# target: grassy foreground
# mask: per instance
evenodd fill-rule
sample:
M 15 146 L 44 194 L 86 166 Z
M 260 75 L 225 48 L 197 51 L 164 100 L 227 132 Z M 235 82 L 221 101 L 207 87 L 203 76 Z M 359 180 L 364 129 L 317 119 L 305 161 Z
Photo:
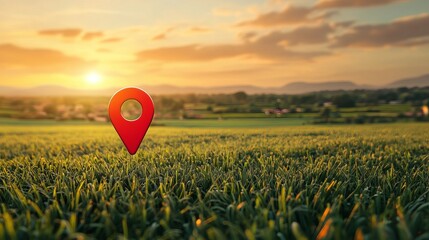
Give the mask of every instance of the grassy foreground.
M 429 124 L 395 124 L 391 125 L 316 127 L 289 127 L 254 130 L 248 129 L 217 129 L 211 130 L 152 127 L 136 156 L 129 156 L 111 126 L 58 126 L 54 127 L 0 126 L 0 238 L 29 238 L 48 239 L 81 238 L 114 239 L 120 238 L 209 239 L 429 239 Z

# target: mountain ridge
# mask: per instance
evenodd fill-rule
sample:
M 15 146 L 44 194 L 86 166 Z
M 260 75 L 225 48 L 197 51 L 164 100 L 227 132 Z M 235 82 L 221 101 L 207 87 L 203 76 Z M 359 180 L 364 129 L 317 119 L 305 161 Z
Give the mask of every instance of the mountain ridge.
M 429 74 L 424 74 L 426 75 L 423 75 L 415 77 L 411 77 L 398 80 L 393 82 L 389 84 L 389 86 L 394 87 L 403 87 L 407 86 L 412 87 L 421 87 L 428 86 L 429 84 Z
M 290 83 L 277 87 L 262 87 L 251 85 L 238 85 L 211 87 L 201 87 L 179 86 L 168 84 L 154 85 L 138 86 L 146 91 L 150 94 L 156 95 L 175 94 L 190 94 L 188 93 L 205 94 L 234 93 L 234 92 L 243 91 L 249 94 L 261 94 L 265 93 L 282 94 L 299 94 L 322 91 L 350 90 L 363 89 L 379 89 L 388 88 L 411 87 L 422 87 L 429 86 L 429 73 L 415 77 L 411 77 L 397 80 L 385 85 L 379 86 L 363 85 L 357 84 L 351 81 L 330 81 L 315 83 L 300 81 Z M 0 86 L 0 96 L 110 96 L 121 88 L 87 89 L 78 89 L 65 87 L 57 85 L 41 85 L 36 87 L 26 88 L 22 88 L 6 86 Z

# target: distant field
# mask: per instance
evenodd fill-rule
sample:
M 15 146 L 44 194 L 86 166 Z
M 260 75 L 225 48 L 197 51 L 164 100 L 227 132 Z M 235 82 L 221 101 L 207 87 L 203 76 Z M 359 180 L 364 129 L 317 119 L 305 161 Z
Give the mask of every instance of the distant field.
M 352 126 L 297 126 L 266 128 L 255 128 L 251 121 L 225 120 L 233 128 L 204 129 L 191 124 L 193 128 L 151 127 L 137 155 L 129 156 L 112 127 L 106 124 L 101 125 L 59 126 L 28 125 L 24 126 L 0 125 L 0 238 L 77 239 L 89 238 L 106 239 L 155 239 L 352 239 L 428 239 L 429 232 L 429 124 L 356 125 Z M 266 122 L 265 126 L 274 126 L 284 119 Z M 165 124 L 177 124 L 168 120 Z
M 45 120 L 24 120 L 20 119 L 4 118 L 0 118 L 0 126 L 50 126 L 54 126 L 69 125 L 73 126 L 74 125 L 107 125 L 107 123 L 100 123 L 85 121 L 65 121 Z
M 375 111 L 393 113 L 398 113 L 410 111 L 413 107 L 409 104 L 382 104 L 382 105 L 367 107 L 361 107 L 345 108 L 341 108 L 340 111 L 345 113 L 348 112 L 362 112 Z
M 154 127 L 160 126 L 175 127 L 189 127 L 212 128 L 225 128 L 248 127 L 261 128 L 268 127 L 297 126 L 307 124 L 311 121 L 310 120 L 297 118 L 272 118 L 256 119 L 251 118 L 247 119 L 226 119 L 222 120 L 206 119 L 169 120 L 154 120 Z M 17 125 L 20 126 L 49 126 L 53 125 L 59 126 L 64 125 L 68 126 L 79 125 L 110 125 L 110 123 L 99 123 L 84 121 L 65 121 L 43 120 L 21 120 L 4 118 L 0 118 L 0 125 L 11 126 Z
M 289 118 L 273 118 L 255 119 L 249 118 L 251 119 L 235 119 L 213 120 L 160 120 L 155 122 L 166 126 L 177 127 L 209 128 L 260 128 L 271 127 L 294 126 L 298 126 L 310 123 L 309 119 Z
M 300 109 L 311 109 L 311 112 L 290 112 L 286 114 L 276 115 L 274 114 L 266 115 L 264 110 L 273 108 L 273 106 L 264 105 L 259 107 L 258 112 L 244 112 L 249 108 L 249 104 L 234 105 L 235 112 L 228 112 L 228 107 L 224 106 L 213 107 L 213 111 L 206 110 L 212 105 L 204 104 L 186 104 L 183 111 L 179 115 L 178 110 L 167 113 L 172 114 L 166 116 L 160 113 L 160 118 L 167 119 L 179 119 L 182 113 L 186 119 L 200 120 L 237 119 L 253 119 L 260 118 L 267 122 L 272 121 L 267 119 L 287 118 L 294 119 L 290 121 L 292 125 L 296 125 L 296 122 L 304 122 L 306 123 L 314 121 L 316 118 L 320 118 L 324 107 L 316 107 L 308 105 Z M 332 117 L 338 122 L 344 121 L 345 118 L 355 118 L 364 115 L 368 117 L 386 117 L 395 118 L 400 114 L 416 110 L 409 104 L 382 104 L 377 106 L 360 106 L 349 108 L 341 108 L 331 107 L 332 112 L 335 112 Z M 36 116 L 35 113 L 28 113 L 22 114 L 20 110 L 14 109 L 13 105 L 8 106 L 0 105 L 0 124 L 39 124 L 41 125 L 50 124 L 54 121 L 46 120 L 41 120 L 26 122 L 15 122 L 14 119 L 48 118 L 45 116 Z M 67 124 L 75 125 L 83 123 L 78 121 L 70 120 L 74 118 L 70 118 L 66 120 L 72 123 L 66 123 Z M 167 122 L 172 122 L 172 126 L 177 126 L 178 124 L 174 122 L 176 120 L 170 120 Z M 53 120 L 56 116 L 50 116 Z M 291 110 L 295 109 L 292 106 Z

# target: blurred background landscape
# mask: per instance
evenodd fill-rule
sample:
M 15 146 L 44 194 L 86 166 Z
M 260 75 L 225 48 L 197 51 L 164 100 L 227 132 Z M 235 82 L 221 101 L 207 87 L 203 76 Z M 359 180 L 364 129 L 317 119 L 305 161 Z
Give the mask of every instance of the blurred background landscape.
M 422 0 L 398 1 L 352 1 L 326 0 L 284 1 L 280 0 L 223 2 L 211 1 L 204 4 L 191 0 L 177 9 L 167 9 L 168 1 L 150 2 L 130 1 L 126 4 L 111 3 L 65 2 L 61 4 L 43 3 L 33 6 L 23 2 L 3 3 L 0 15 L 0 124 L 75 124 L 108 122 L 107 109 L 109 99 L 120 87 L 139 86 L 153 96 L 156 108 L 155 125 L 212 126 L 247 121 L 251 125 L 259 126 L 278 125 L 379 123 L 427 121 L 429 92 L 429 27 L 428 3 Z M 123 115 L 138 116 L 140 112 L 136 105 L 124 106 Z
M 152 93 L 156 111 L 154 125 L 163 126 L 197 126 L 201 127 L 228 126 L 270 126 L 316 124 L 353 124 L 428 121 L 428 111 L 429 87 L 395 88 L 372 90 L 367 89 L 326 91 L 297 94 L 248 94 L 242 91 L 232 93 L 202 94 L 194 93 L 157 95 Z M 109 121 L 107 109 L 110 96 L 42 96 L 12 97 L 0 97 L 0 124 L 48 124 L 69 123 L 74 124 L 97 123 L 105 123 Z M 124 104 L 122 110 L 123 116 L 129 118 L 137 118 L 141 113 L 140 105 Z

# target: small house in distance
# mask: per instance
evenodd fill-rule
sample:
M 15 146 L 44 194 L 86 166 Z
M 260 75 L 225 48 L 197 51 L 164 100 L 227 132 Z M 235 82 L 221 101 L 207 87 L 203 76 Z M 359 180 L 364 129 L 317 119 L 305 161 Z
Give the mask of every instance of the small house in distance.
M 282 116 L 281 115 L 289 113 L 290 111 L 291 110 L 285 108 L 283 109 L 267 109 L 264 111 L 265 115 L 270 115 L 274 114 L 278 116 Z

